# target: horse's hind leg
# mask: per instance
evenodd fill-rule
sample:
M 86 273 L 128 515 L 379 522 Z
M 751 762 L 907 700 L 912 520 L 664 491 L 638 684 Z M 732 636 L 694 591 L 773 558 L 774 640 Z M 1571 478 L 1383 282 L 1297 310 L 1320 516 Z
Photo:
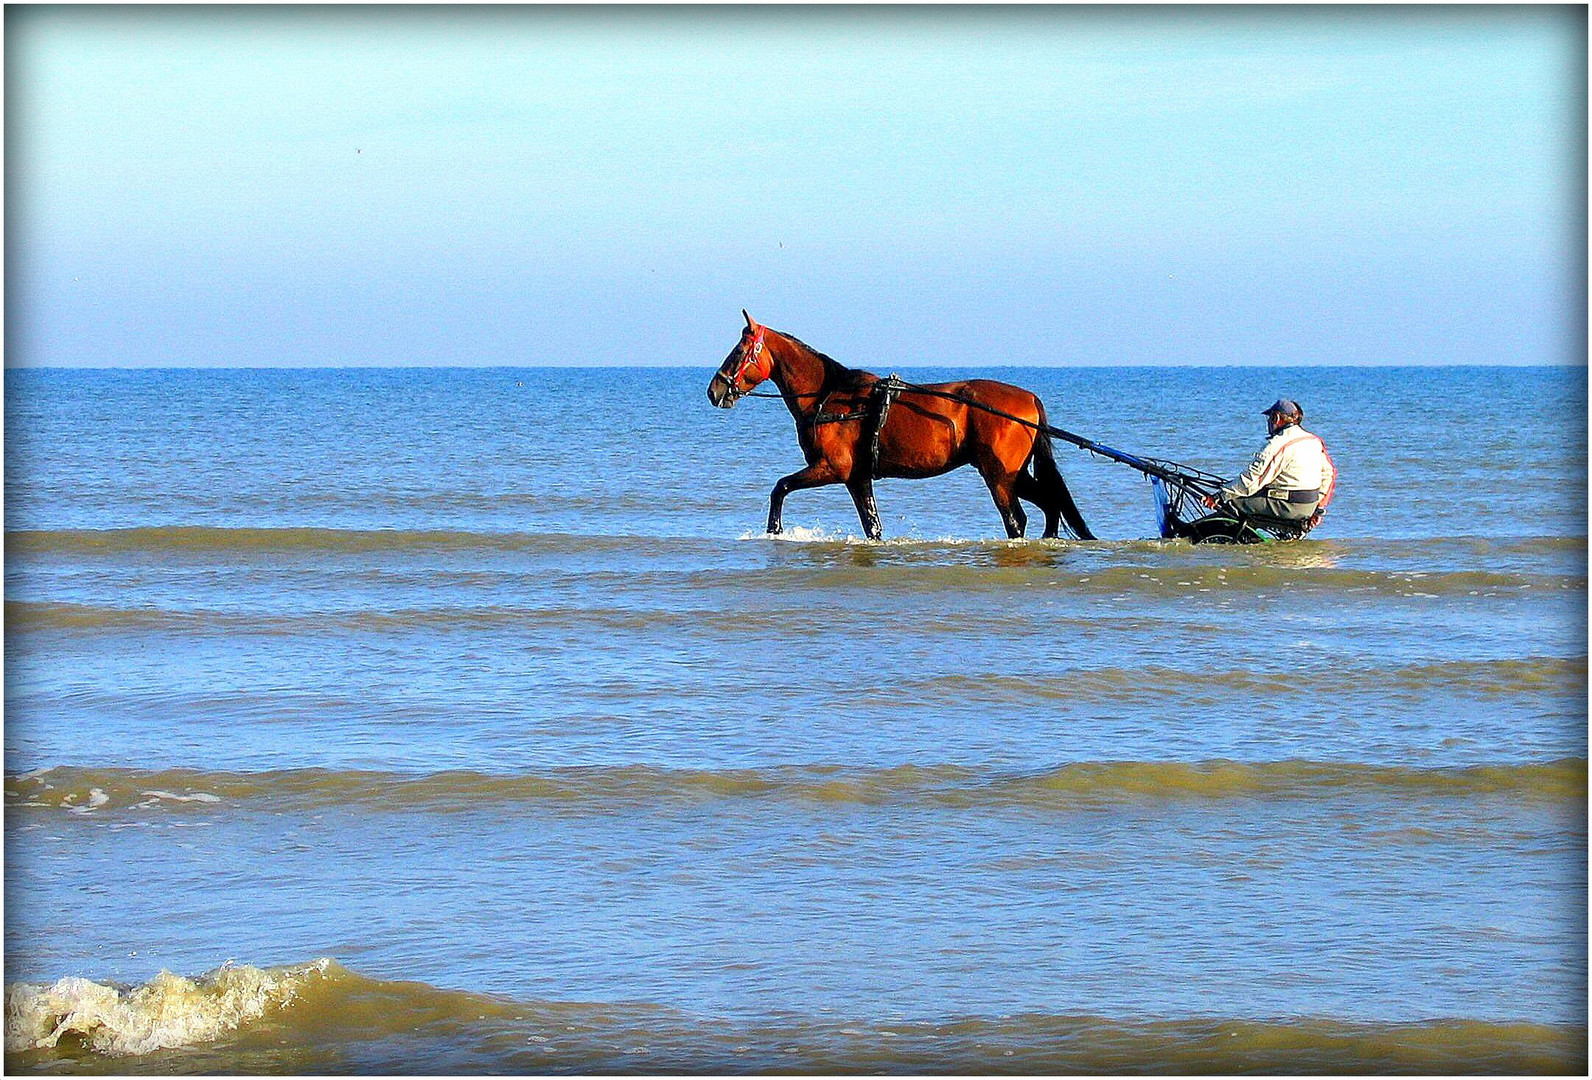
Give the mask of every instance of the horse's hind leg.
M 1001 514 L 1009 539 L 1018 539 L 1023 537 L 1026 529 L 1026 514 L 1019 503 L 1016 492 L 1019 474 L 990 475 L 986 473 L 984 477 L 996 506 Z
M 822 486 L 837 482 L 838 478 L 826 458 L 778 480 L 771 493 L 769 514 L 767 521 L 767 533 L 776 535 L 782 532 L 782 512 L 784 501 L 789 492 Z
M 874 497 L 872 479 L 865 476 L 854 476 L 853 480 L 847 485 L 854 501 L 861 524 L 868 539 L 877 540 L 882 539 L 882 528 Z
M 1045 515 L 1043 538 L 1049 539 L 1058 537 L 1061 513 L 1058 503 L 1052 498 L 1039 481 L 1024 471 L 1017 474 L 1014 494 L 1019 499 L 1024 499 L 1038 506 Z

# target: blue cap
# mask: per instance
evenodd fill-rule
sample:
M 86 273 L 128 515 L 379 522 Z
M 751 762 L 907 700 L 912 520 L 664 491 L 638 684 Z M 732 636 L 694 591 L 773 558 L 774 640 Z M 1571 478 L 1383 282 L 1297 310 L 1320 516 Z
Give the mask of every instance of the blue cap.
M 1298 416 L 1302 414 L 1299 405 L 1293 400 L 1279 398 L 1277 401 L 1263 411 L 1263 415 L 1281 414 L 1287 416 Z

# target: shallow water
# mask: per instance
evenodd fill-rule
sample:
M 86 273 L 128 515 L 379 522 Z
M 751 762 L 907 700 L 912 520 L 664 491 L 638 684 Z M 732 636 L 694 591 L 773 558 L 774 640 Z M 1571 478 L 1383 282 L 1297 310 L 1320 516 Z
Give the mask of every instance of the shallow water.
M 1254 402 L 1299 397 L 1342 471 L 1342 492 L 1314 540 L 1254 549 L 1154 542 L 1150 488 L 1125 468 L 1062 449 L 1058 461 L 1101 542 L 1008 541 L 976 475 L 878 485 L 888 540 L 864 543 L 843 490 L 793 494 L 780 541 L 758 534 L 772 480 L 801 463 L 779 402 L 710 409 L 704 371 L 10 372 L 6 383 L 7 1032 L 32 1008 L 63 1030 L 53 1047 L 7 1050 L 11 1068 L 77 1071 L 901 1070 L 1537 1071 L 1583 1067 L 1586 1055 L 1586 550 L 1584 432 L 1520 424 L 1545 399 L 1586 394 L 1584 371 L 1501 369 L 997 371 L 1042 393 L 1053 422 L 1115 445 L 1231 474 L 1262 439 Z M 160 969 L 196 977 L 231 959 L 289 995 L 250 1012 L 210 984 L 151 984 Z M 225 1021 L 150 1037 L 147 1010 L 176 994 L 181 1013 Z M 68 975 L 93 981 L 50 999 L 39 990 Z M 339 1019 L 311 1018 L 319 994 Z

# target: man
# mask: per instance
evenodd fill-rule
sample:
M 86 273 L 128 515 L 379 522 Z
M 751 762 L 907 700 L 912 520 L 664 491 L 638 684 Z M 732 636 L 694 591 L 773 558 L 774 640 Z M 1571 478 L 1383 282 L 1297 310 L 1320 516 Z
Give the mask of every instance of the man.
M 1292 399 L 1280 399 L 1266 409 L 1268 440 L 1241 476 L 1222 487 L 1216 497 L 1203 498 L 1205 506 L 1250 518 L 1265 518 L 1297 524 L 1302 532 L 1317 524 L 1329 501 L 1338 475 L 1321 439 L 1302 427 L 1303 409 Z

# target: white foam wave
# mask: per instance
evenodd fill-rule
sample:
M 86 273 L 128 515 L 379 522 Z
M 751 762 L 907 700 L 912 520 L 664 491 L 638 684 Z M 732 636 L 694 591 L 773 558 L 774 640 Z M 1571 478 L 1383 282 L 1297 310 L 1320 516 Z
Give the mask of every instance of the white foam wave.
M 109 797 L 100 787 L 91 787 L 88 800 L 85 804 L 68 807 L 69 812 L 75 814 L 87 814 L 109 802 Z M 63 801 L 63 805 L 67 805 L 75 797 L 70 795 Z
M 308 965 L 272 970 L 230 964 L 193 980 L 164 971 L 142 986 L 125 989 L 79 977 L 64 978 L 48 987 L 20 983 L 7 988 L 5 1003 L 5 1048 L 7 1053 L 54 1047 L 64 1035 L 77 1035 L 91 1049 L 110 1055 L 135 1055 L 211 1042 L 264 1015 L 267 1010 L 287 1005 L 307 979 L 324 974 L 333 962 L 325 958 Z
M 977 538 L 950 536 L 930 537 L 907 535 L 874 540 L 848 532 L 828 529 L 822 526 L 793 526 L 778 534 L 750 530 L 739 535 L 736 540 L 761 540 L 789 543 L 819 543 L 885 547 L 952 546 L 984 545 L 989 546 L 1020 546 L 1033 543 L 1051 544 L 1055 541 L 1032 538 L 1013 540 L 993 537 Z
M 740 535 L 737 540 L 764 540 L 791 543 L 840 543 L 863 542 L 861 538 L 845 533 L 828 530 L 821 526 L 810 527 L 794 526 L 785 529 L 782 533 L 776 534 L 750 530 Z

